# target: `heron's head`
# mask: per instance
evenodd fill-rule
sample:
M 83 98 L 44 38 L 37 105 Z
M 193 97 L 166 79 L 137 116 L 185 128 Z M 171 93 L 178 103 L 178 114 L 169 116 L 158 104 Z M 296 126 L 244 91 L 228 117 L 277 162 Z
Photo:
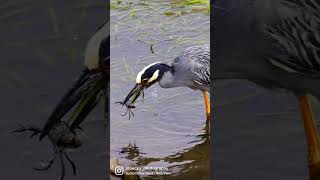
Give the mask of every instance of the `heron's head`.
M 157 62 L 155 62 L 145 67 L 137 74 L 136 79 L 136 83 L 134 87 L 129 93 L 123 103 L 124 104 L 126 104 L 130 99 L 130 103 L 133 104 L 141 94 L 144 90 L 148 88 L 157 82 L 163 77 L 164 73 L 171 70 L 171 67 L 168 65 L 163 63 Z

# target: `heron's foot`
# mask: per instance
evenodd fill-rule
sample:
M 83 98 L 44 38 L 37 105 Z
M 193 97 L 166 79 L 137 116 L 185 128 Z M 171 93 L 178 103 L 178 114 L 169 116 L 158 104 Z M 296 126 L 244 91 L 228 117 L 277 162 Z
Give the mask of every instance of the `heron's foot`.
M 31 125 L 27 126 L 26 126 L 19 124 L 19 128 L 11 132 L 13 133 L 17 133 L 29 131 L 33 133 L 30 135 L 30 139 L 31 138 L 41 133 L 42 130 L 39 128 Z
M 309 166 L 309 176 L 310 178 L 308 179 L 313 180 L 319 180 L 320 178 L 320 161 L 315 163 L 314 163 L 310 165 Z

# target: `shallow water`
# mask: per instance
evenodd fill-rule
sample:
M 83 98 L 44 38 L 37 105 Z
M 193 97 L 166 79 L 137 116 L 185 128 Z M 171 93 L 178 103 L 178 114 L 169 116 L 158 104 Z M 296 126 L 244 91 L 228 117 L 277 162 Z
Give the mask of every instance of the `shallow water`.
M 213 151 L 213 155 L 212 168 L 216 170 L 212 174 L 213 179 L 237 179 L 241 180 L 254 179 L 261 179 L 265 180 L 274 179 L 281 179 L 308 180 L 308 174 L 307 151 L 303 124 L 295 96 L 286 92 L 279 92 L 265 89 L 245 80 L 230 80 L 222 82 L 218 81 L 215 82 L 214 115 L 215 119 L 214 124 Z
M 128 120 L 128 116 L 120 116 L 126 109 L 115 103 L 124 99 L 135 83 L 135 76 L 145 66 L 156 61 L 169 62 L 175 58 L 182 50 L 189 46 L 201 44 L 209 44 L 209 27 L 210 23 L 209 16 L 204 10 L 206 5 L 185 6 L 176 1 L 130 1 L 122 1 L 119 5 L 116 1 L 112 1 L 111 20 L 111 124 L 110 154 L 111 158 L 118 158 L 122 166 L 167 166 L 174 177 L 166 176 L 165 179 L 175 179 L 196 178 L 209 179 L 210 159 L 209 136 L 205 129 L 205 112 L 203 99 L 201 91 L 194 91 L 187 88 L 180 88 L 162 89 L 157 83 L 145 91 L 145 99 L 139 98 L 136 107 L 133 111 L 135 116 Z M 150 176 L 148 178 L 155 178 Z

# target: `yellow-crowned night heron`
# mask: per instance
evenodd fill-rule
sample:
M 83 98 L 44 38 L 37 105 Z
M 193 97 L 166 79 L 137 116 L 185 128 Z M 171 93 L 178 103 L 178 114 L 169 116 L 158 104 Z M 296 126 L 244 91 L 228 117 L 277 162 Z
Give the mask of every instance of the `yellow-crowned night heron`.
M 320 100 L 320 0 L 301 0 L 261 1 L 263 0 L 251 1 L 225 1 L 214 4 L 220 8 L 216 10 L 214 21 L 215 31 L 215 52 L 217 56 L 214 65 L 215 69 L 214 79 L 246 79 L 254 82 L 267 88 L 278 89 L 278 88 L 285 89 L 295 94 L 298 98 L 304 121 L 305 130 L 308 147 L 310 174 L 310 179 L 320 179 L 320 142 L 317 130 L 308 99 L 307 94 L 310 94 Z
M 177 57 L 173 61 L 170 65 L 164 63 L 158 62 L 153 63 L 143 68 L 137 75 L 136 80 L 136 84 L 127 96 L 122 104 L 126 106 L 133 105 L 136 100 L 143 91 L 152 85 L 158 82 L 161 87 L 164 88 L 182 87 L 183 86 L 188 87 L 195 90 L 201 90 L 204 96 L 207 122 L 210 118 L 210 104 L 209 97 L 208 93 L 210 89 L 210 50 L 209 46 L 193 46 L 186 49 Z
M 105 22 L 91 38 L 88 42 L 85 51 L 85 61 L 84 59 L 85 68 L 79 78 L 75 82 L 72 87 L 63 97 L 55 108 L 45 124 L 41 132 L 40 140 L 44 138 L 48 133 L 56 124 L 60 122 L 62 117 L 68 112 L 77 104 L 78 104 L 67 123 L 71 130 L 72 129 L 77 128 L 80 124 L 97 104 L 103 95 L 105 98 L 105 114 L 108 110 L 108 96 L 107 89 L 109 86 L 109 57 L 110 53 L 109 22 Z

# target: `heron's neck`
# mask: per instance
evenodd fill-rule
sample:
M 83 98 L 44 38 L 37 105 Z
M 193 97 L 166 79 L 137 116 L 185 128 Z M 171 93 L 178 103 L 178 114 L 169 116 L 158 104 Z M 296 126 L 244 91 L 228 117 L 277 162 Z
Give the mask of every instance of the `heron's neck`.
M 173 67 L 168 65 L 166 65 L 167 67 L 165 71 L 163 71 L 163 75 L 162 76 L 158 82 L 159 84 L 162 88 L 166 88 L 175 87 L 175 80 L 174 75 L 175 71 Z

